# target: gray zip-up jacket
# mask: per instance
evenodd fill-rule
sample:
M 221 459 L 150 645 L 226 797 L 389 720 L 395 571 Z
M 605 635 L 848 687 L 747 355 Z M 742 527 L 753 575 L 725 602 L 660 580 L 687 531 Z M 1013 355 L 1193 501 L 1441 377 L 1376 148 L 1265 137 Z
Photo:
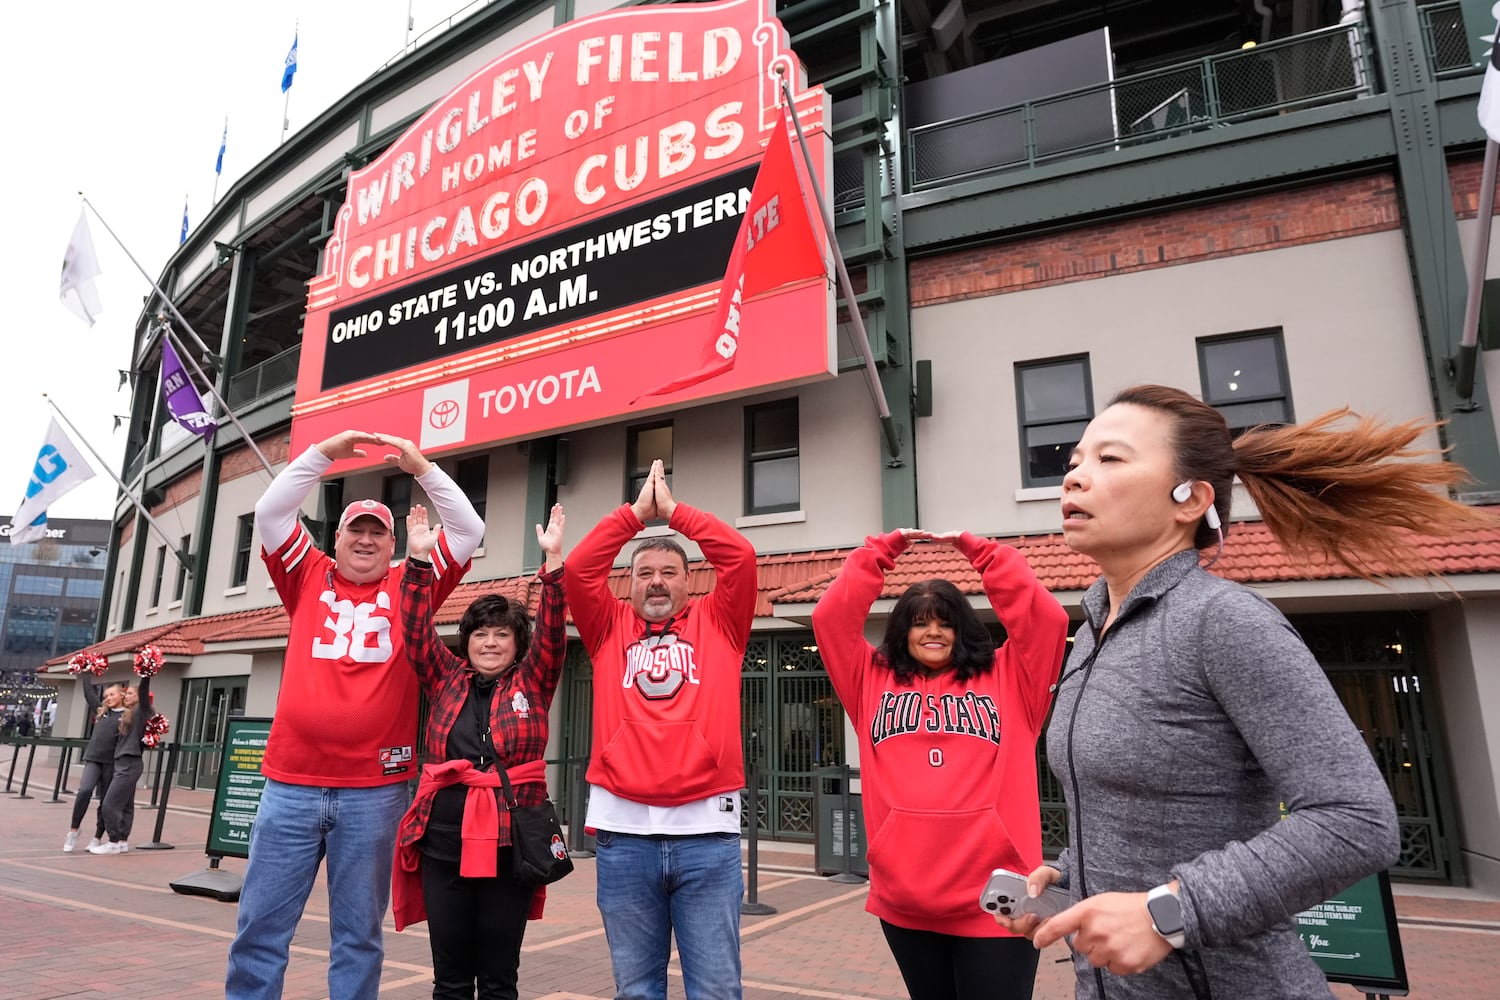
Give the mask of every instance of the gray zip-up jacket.
M 1079 630 L 1057 693 L 1047 744 L 1048 758 L 1068 801 L 1071 846 L 1058 861 L 1074 899 L 1106 892 L 1143 892 L 1178 878 L 1185 922 L 1186 948 L 1141 975 L 1120 978 L 1074 958 L 1078 998 L 1120 1000 L 1206 997 L 1205 982 L 1216 1000 L 1328 998 L 1332 992 L 1296 933 L 1294 915 L 1395 862 L 1400 849 L 1394 802 L 1372 756 L 1313 656 L 1280 612 L 1255 592 L 1202 570 L 1195 551 L 1183 551 L 1155 566 L 1133 589 L 1100 643 L 1097 638 L 1109 611 L 1106 583 L 1099 579 L 1083 597 L 1088 624 Z

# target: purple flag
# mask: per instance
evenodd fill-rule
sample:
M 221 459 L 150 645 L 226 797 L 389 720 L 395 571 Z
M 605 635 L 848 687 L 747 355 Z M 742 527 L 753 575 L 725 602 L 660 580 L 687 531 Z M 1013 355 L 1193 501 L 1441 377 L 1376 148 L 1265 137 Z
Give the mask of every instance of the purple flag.
M 185 430 L 206 437 L 212 434 L 216 428 L 216 420 L 207 413 L 201 397 L 191 381 L 170 341 L 163 338 L 162 347 L 161 384 L 164 400 L 173 419 Z

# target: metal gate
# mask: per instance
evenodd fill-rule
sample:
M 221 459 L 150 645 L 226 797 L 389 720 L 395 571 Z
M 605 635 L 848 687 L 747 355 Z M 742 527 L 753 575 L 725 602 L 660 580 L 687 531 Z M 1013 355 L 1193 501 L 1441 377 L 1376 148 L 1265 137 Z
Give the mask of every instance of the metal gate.
M 755 810 L 762 834 L 790 840 L 812 840 L 814 770 L 844 763 L 844 714 L 834 694 L 811 633 L 799 631 L 754 636 L 747 647 L 742 685 L 742 733 L 747 767 L 755 766 L 759 788 Z M 591 664 L 580 643 L 570 643 L 563 676 L 561 755 L 567 760 L 586 759 L 590 752 L 593 680 Z M 571 800 L 572 767 L 564 767 L 554 799 L 562 810 Z M 746 802 L 746 822 L 751 813 Z
M 1431 710 L 1425 690 L 1427 673 L 1422 643 L 1422 621 L 1416 614 L 1394 614 L 1297 618 L 1291 620 L 1323 667 L 1338 696 L 1364 738 L 1391 791 L 1396 806 L 1401 834 L 1401 854 L 1391 873 L 1408 878 L 1448 881 L 1452 878 L 1450 847 L 1444 833 L 1448 822 L 1445 768 L 1437 742 L 1432 737 Z
M 817 769 L 844 764 L 844 716 L 810 632 L 765 633 L 752 638 L 745 653 L 742 694 L 742 724 L 747 769 L 753 765 L 758 785 L 755 812 L 761 833 L 779 839 L 812 841 L 814 830 L 814 776 Z M 745 810 L 747 826 L 750 809 Z

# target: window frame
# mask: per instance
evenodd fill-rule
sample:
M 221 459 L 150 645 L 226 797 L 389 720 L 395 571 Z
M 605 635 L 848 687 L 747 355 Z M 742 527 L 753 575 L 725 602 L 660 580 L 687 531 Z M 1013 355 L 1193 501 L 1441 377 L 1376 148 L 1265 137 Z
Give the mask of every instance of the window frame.
M 1023 488 L 1060 486 L 1066 474 L 1036 478 L 1031 472 L 1029 433 L 1030 429 L 1077 423 L 1087 424 L 1096 414 L 1093 394 L 1091 362 L 1089 352 L 1014 362 L 1014 380 L 1017 423 L 1017 440 Z M 1029 422 L 1025 419 L 1025 372 L 1069 365 L 1082 365 L 1084 402 L 1083 416 Z
M 393 559 L 403 558 L 406 551 L 407 536 L 406 517 L 411 512 L 413 492 L 413 477 L 403 472 L 397 472 L 383 478 L 381 486 L 381 500 L 391 512 L 393 519 L 392 533 L 394 537 Z
M 254 513 L 239 515 L 236 524 L 236 540 L 234 558 L 232 562 L 230 588 L 241 587 L 247 585 L 251 556 L 253 552 Z
M 453 466 L 452 479 L 469 500 L 482 522 L 485 520 L 490 469 L 489 452 L 457 459 Z M 484 474 L 482 478 L 484 486 L 482 494 L 477 498 L 464 487 L 464 472 L 466 467 L 472 468 L 479 463 L 483 463 Z
M 801 437 L 799 396 L 790 396 L 743 407 L 744 440 L 743 467 L 743 507 L 745 515 L 750 516 L 801 510 L 801 482 L 800 449 Z M 754 484 L 753 471 L 756 463 L 789 458 L 798 459 L 797 491 L 795 499 L 789 503 L 755 506 L 753 491 Z M 753 431 L 754 425 L 753 416 L 758 413 L 786 407 L 791 408 L 797 443 L 791 448 L 769 449 L 758 453 L 754 451 Z
M 623 485 L 624 485 L 625 503 L 634 503 L 640 494 L 641 486 L 634 482 L 638 474 L 633 471 L 639 458 L 637 454 L 640 435 L 644 432 L 668 428 L 672 431 L 672 453 L 675 453 L 675 423 L 673 419 L 667 419 L 626 426 L 626 438 Z M 655 456 L 664 458 L 664 472 L 670 485 L 673 466 L 673 454 L 665 456 Z M 649 474 L 649 460 L 644 474 Z
M 167 552 L 167 547 L 165 543 L 157 547 L 158 551 L 151 592 L 151 599 L 148 606 L 153 609 L 161 606 L 161 592 L 164 581 Z
M 1283 328 L 1279 327 L 1264 328 L 1198 337 L 1195 343 L 1199 374 L 1200 399 L 1222 413 L 1225 406 L 1281 401 L 1286 424 L 1295 423 Z M 1257 340 L 1270 340 L 1273 345 L 1277 368 L 1276 373 L 1281 390 L 1281 394 L 1265 394 L 1241 397 L 1225 401 L 1216 401 L 1211 398 L 1206 349 L 1231 342 Z M 1236 436 L 1255 424 L 1238 428 L 1231 426 L 1231 432 Z
M 182 536 L 178 552 L 180 559 L 174 583 L 172 601 L 179 602 L 183 600 L 189 574 L 188 565 L 190 560 L 188 555 L 191 544 L 191 533 Z

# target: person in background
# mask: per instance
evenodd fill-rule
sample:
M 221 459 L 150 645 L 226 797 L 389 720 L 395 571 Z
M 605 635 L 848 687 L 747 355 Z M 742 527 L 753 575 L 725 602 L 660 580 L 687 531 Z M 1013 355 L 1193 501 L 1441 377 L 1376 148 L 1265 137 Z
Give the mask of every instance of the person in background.
M 255 523 L 269 575 L 288 611 L 290 630 L 275 715 L 261 767 L 266 779 L 254 824 L 239 905 L 237 932 L 229 950 L 225 1000 L 273 997 L 281 994 L 292 937 L 325 856 L 331 935 L 328 987 L 331 1000 L 373 997 L 378 992 L 384 952 L 381 924 L 389 902 L 397 823 L 407 806 L 407 783 L 414 775 L 419 687 L 400 631 L 402 565 L 394 562 L 394 517 L 386 505 L 370 498 L 349 503 L 338 520 L 332 558 L 319 551 L 298 517 L 303 502 L 335 460 L 365 457 L 366 445 L 386 450 L 385 462 L 416 478 L 444 524 L 431 553 L 434 569 L 431 599 L 439 604 L 456 588 L 483 536 L 483 523 L 462 490 L 405 438 L 350 430 L 311 447 L 279 473 L 255 507 Z
M 467 608 L 459 624 L 459 656 L 449 651 L 433 625 L 432 568 L 427 559 L 437 538 L 420 504 L 407 517 L 409 554 L 403 581 L 403 627 L 408 653 L 430 705 L 424 743 L 429 758 L 416 797 L 401 823 L 393 894 L 397 930 L 426 918 L 434 969 L 433 1000 L 492 1000 L 517 1000 L 520 953 L 528 916 L 538 917 L 544 889 L 518 881 L 513 874 L 509 817 L 497 771 L 505 767 L 518 806 L 540 805 L 548 798 L 544 757 L 549 735 L 549 711 L 562 670 L 566 640 L 562 550 L 565 516 L 561 505 L 554 505 L 546 531 L 536 525 L 538 543 L 545 556 L 534 635 L 524 606 L 497 594 L 482 595 Z M 490 829 L 475 829 L 481 817 L 493 817 Z
M 1028 892 L 1053 881 L 1067 888 L 1075 904 L 1037 926 L 1034 915 L 1008 926 L 1032 934 L 1039 949 L 1067 937 L 1073 950 L 1077 997 L 1115 1000 L 1271 996 L 1287 1000 L 1331 997 L 1329 985 L 1296 933 L 1295 915 L 1396 862 L 1400 845 L 1392 797 L 1363 740 L 1312 654 L 1282 614 L 1258 593 L 1206 571 L 1199 551 L 1221 551 L 1237 476 L 1271 532 L 1294 558 L 1341 564 L 1363 577 L 1430 572 L 1406 530 L 1456 537 L 1496 521 L 1433 490 L 1462 482 L 1465 470 L 1448 462 L 1422 461 L 1411 443 L 1430 428 L 1416 421 L 1392 427 L 1367 419 L 1339 427 L 1348 411 L 1326 414 L 1304 425 L 1260 427 L 1233 437 L 1220 412 L 1179 389 L 1146 385 L 1125 390 L 1087 426 L 1062 484 L 1063 532 L 1069 547 L 1096 560 L 1103 574 L 1082 599 L 1086 618 L 1059 686 L 1047 739 L 1048 760 L 1066 795 L 1071 843 L 1055 864 L 1031 872 Z
M 101 845 L 106 834 L 103 806 L 114 772 L 114 753 L 118 735 L 118 722 L 124 710 L 122 685 L 115 683 L 106 685 L 81 678 L 86 705 L 93 720 L 93 728 L 82 756 L 83 770 L 71 817 L 71 824 L 66 836 L 63 851 L 71 854 L 75 849 L 81 825 L 96 789 L 100 803 L 96 810 L 96 830 L 86 848 L 91 849 Z
M 660 460 L 655 460 L 636 501 L 607 514 L 573 551 L 564 567 L 569 607 L 594 667 L 593 754 L 587 777 L 591 787 L 586 826 L 596 831 L 597 899 L 609 944 L 617 1000 L 664 1000 L 674 932 L 688 1000 L 736 1000 L 742 995 L 739 926 L 742 886 L 739 793 L 744 781 L 741 735 L 741 670 L 755 612 L 757 577 L 755 548 L 719 518 L 674 500 Z M 616 599 L 607 582 L 620 548 L 657 518 L 699 545 L 716 572 L 716 588 L 705 597 L 690 599 L 686 553 L 673 538 L 644 539 L 632 554 L 629 599 Z
M 87 849 L 89 853 L 101 855 L 129 852 L 129 837 L 133 828 L 135 792 L 144 769 L 142 738 L 148 720 L 154 713 L 150 701 L 150 675 L 141 676 L 136 687 L 125 687 L 122 694 L 123 710 L 115 727 L 115 741 L 113 751 L 113 772 L 100 806 L 109 842 L 91 845 Z
M 850 556 L 813 611 L 813 626 L 819 651 L 859 741 L 870 885 L 866 909 L 877 916 L 912 1000 L 1030 1000 L 1039 957 L 1028 941 L 1001 929 L 975 904 L 991 871 L 1001 867 L 1026 874 L 1042 860 L 1035 746 L 1049 709 L 1065 646 L 1069 617 L 1015 548 L 965 532 L 938 534 L 908 528 L 870 538 Z M 906 588 L 891 611 L 878 649 L 865 640 L 865 622 L 899 556 L 914 540 L 951 544 L 971 563 L 1008 638 L 998 649 L 960 589 L 946 579 L 928 579 Z

